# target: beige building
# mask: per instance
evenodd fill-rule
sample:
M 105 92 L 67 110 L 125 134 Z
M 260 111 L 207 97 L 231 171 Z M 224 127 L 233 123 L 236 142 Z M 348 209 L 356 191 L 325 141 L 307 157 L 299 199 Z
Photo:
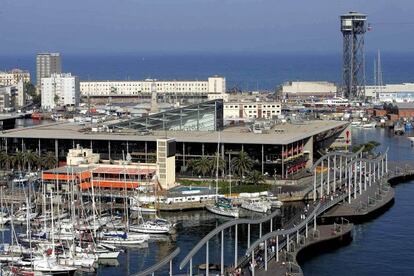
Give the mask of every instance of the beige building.
M 372 99 L 375 99 L 381 102 L 395 102 L 399 103 L 404 102 L 414 102 L 414 83 L 404 83 L 400 84 L 388 84 L 380 86 L 365 86 L 365 97 Z
M 144 94 L 149 94 L 153 93 L 164 94 L 170 93 L 177 94 L 202 94 L 207 96 L 209 94 L 224 94 L 226 91 L 226 81 L 224 77 L 217 76 L 213 76 L 204 81 L 198 80 L 185 81 L 177 80 L 164 81 L 153 79 L 126 81 L 80 81 L 80 87 L 81 95 L 85 97 L 87 96 L 94 97 L 125 96 L 138 96 Z
M 14 70 L 0 72 L 0 86 L 14 86 L 18 84 L 21 79 L 24 83 L 29 82 L 30 82 L 30 75 L 29 71 L 26 71 L 18 69 L 12 69 Z
M 223 108 L 223 116 L 225 119 L 238 118 L 265 118 L 263 119 L 272 118 L 281 115 L 281 110 L 282 110 L 280 102 L 255 102 L 230 102 L 224 103 Z
M 66 160 L 67 165 L 72 166 L 77 166 L 83 164 L 95 164 L 99 163 L 100 158 L 100 154 L 95 153 L 94 154 L 92 149 L 85 149 L 77 145 L 78 146 L 74 149 L 69 149 L 69 151 L 67 155 Z
M 162 188 L 167 190 L 176 186 L 175 177 L 175 161 L 176 147 L 176 143 L 175 139 L 170 139 L 164 138 L 166 139 L 157 139 L 157 175 L 159 184 Z
M 330 82 L 322 81 L 315 82 L 311 81 L 292 81 L 294 82 L 289 82 L 282 85 L 281 91 L 283 98 L 304 98 L 313 96 L 314 97 L 331 97 L 335 96 L 337 92 L 337 88 L 335 84 Z

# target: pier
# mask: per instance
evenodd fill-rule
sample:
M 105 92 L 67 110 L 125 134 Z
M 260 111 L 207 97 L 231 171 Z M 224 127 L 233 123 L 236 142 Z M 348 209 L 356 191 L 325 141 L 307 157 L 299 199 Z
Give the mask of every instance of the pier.
M 209 250 L 208 241 L 217 235 L 221 235 L 223 240 L 223 230 L 236 225 L 244 224 L 248 226 L 247 249 L 241 256 L 238 248 L 241 241 L 236 240 L 234 247 L 234 263 L 225 265 L 222 256 L 220 265 L 221 275 L 234 275 L 241 271 L 241 275 L 303 275 L 302 271 L 296 258 L 307 255 L 308 250 L 313 250 L 316 245 L 318 249 L 323 245 L 335 247 L 349 242 L 352 238 L 353 224 L 370 218 L 386 210 L 394 201 L 394 188 L 390 185 L 397 181 L 410 178 L 414 173 L 414 163 L 388 162 L 387 152 L 375 157 L 366 158 L 359 152 L 355 154 L 334 153 L 324 156 L 314 164 L 328 167 L 327 174 L 318 174 L 315 169 L 315 175 L 312 186 L 301 191 L 303 200 L 308 200 L 309 206 L 307 214 L 300 213 L 283 225 L 284 229 L 271 229 L 259 228 L 259 238 L 252 243 L 251 238 L 250 225 L 255 221 L 245 220 L 234 220 L 219 226 L 203 238 L 187 255 L 180 263 L 179 267 L 181 271 L 187 267 L 185 275 L 192 275 L 192 258 L 201 248 L 205 247 L 207 275 L 209 274 Z M 272 222 L 272 217 L 264 217 L 262 222 Z M 232 232 L 237 234 L 237 226 Z M 150 275 L 156 271 L 154 270 L 146 275 Z M 223 253 L 223 242 L 220 247 Z

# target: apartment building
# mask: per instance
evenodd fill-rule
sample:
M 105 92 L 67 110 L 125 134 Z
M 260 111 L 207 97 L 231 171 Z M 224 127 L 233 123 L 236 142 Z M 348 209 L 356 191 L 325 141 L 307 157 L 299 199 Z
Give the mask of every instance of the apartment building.
M 57 107 L 74 106 L 78 106 L 80 101 L 80 93 L 79 78 L 68 73 L 64 73 L 62 74 L 52 74 L 51 77 L 46 78 L 42 78 L 41 85 L 41 108 L 49 110 Z
M 24 83 L 29 82 L 30 82 L 30 72 L 28 71 L 17 69 L 12 69 L 14 70 L 6 71 L 0 71 L 0 86 L 12 86 L 17 85 L 20 80 L 23 80 Z
M 81 81 L 80 86 L 81 96 L 99 97 L 120 96 L 137 96 L 145 94 L 147 95 L 152 93 L 165 94 L 183 94 L 202 95 L 206 96 L 209 94 L 224 94 L 226 91 L 226 81 L 224 77 L 214 76 L 209 78 L 206 80 L 162 80 L 150 79 L 126 81 Z
M 258 118 L 269 119 L 277 116 L 281 114 L 281 110 L 282 110 L 280 102 L 228 102 L 224 104 L 223 115 L 225 119 L 238 118 Z
M 51 77 L 52 74 L 59 74 L 62 72 L 61 63 L 61 58 L 60 53 L 39 53 L 36 57 L 36 84 L 39 89 L 41 86 L 41 82 L 42 78 L 47 78 Z

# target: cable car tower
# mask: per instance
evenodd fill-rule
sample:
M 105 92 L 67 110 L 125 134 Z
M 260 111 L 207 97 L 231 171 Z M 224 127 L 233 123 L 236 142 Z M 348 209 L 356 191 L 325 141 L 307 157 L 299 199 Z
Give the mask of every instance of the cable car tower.
M 367 30 L 367 15 L 356 12 L 351 12 L 340 16 L 341 26 L 341 31 L 343 35 L 343 80 L 342 95 L 348 99 L 362 99 L 365 95 L 365 46 L 364 37 Z

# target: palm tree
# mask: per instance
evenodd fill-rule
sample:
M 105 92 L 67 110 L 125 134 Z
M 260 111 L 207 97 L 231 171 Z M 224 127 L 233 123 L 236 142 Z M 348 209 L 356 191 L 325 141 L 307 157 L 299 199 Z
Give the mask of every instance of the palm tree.
M 11 156 L 4 151 L 1 151 L 0 154 L 0 162 L 1 166 L 7 170 L 10 170 Z
M 240 181 L 243 182 L 243 178 L 245 177 L 245 173 L 251 170 L 253 166 L 253 162 L 246 152 L 244 151 L 240 151 L 238 156 L 234 157 L 231 162 L 232 162 L 233 171 L 240 177 Z
M 248 174 L 247 181 L 252 184 L 256 185 L 263 184 L 265 183 L 265 179 L 264 175 L 260 172 L 256 170 L 253 170 Z
M 227 161 L 220 157 L 218 159 L 218 164 L 219 174 L 221 173 L 219 172 L 224 172 L 227 166 Z M 210 159 L 211 165 L 211 171 L 212 175 L 216 175 L 217 169 L 217 154 L 216 152 L 215 158 Z
M 32 170 L 30 169 L 32 168 L 39 165 L 40 161 L 40 156 L 35 152 L 28 150 L 25 155 L 28 167 L 28 171 Z
M 208 157 L 204 156 L 202 158 L 193 161 L 193 169 L 195 173 L 200 175 L 201 174 L 204 178 L 206 174 L 211 171 L 211 161 Z
M 18 151 L 14 154 L 13 159 L 13 166 L 16 167 L 17 165 L 17 169 L 20 171 L 22 170 L 25 163 L 25 155 L 22 151 Z
M 56 167 L 57 163 L 57 158 L 56 158 L 54 153 L 52 152 L 47 152 L 42 158 L 42 165 L 46 168 L 52 168 Z

